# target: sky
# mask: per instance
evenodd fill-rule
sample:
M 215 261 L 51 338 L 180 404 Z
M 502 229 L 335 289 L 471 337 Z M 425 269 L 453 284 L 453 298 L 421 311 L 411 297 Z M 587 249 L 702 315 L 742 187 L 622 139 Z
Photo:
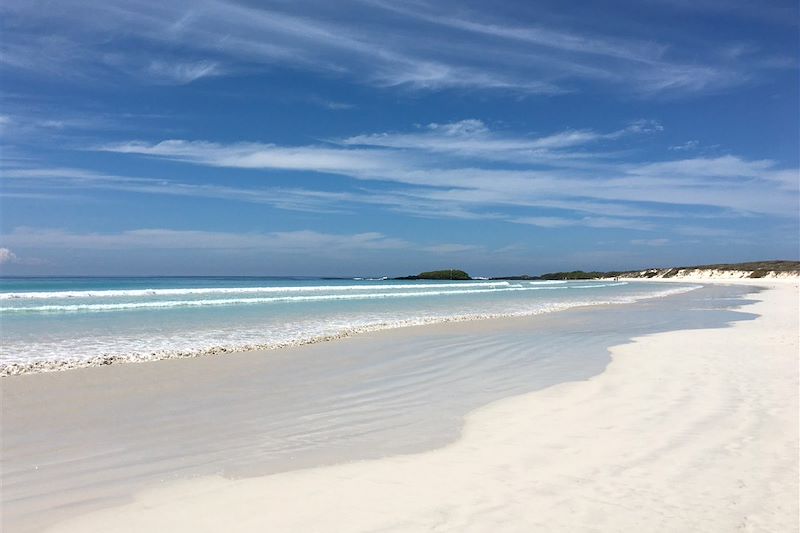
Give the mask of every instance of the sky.
M 350 0 L 334 1 L 165 0 L 158 2 L 123 0 L 4 1 L 0 6 L 0 273 L 7 275 L 401 275 L 439 268 L 463 268 L 473 275 L 505 275 L 579 269 L 607 270 L 800 257 L 798 3 L 794 0 L 656 0 L 503 2 Z

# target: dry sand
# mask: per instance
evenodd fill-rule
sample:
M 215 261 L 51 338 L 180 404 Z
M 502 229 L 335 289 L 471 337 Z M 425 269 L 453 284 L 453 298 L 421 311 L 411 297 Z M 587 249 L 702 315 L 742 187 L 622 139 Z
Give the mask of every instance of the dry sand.
M 586 381 L 557 385 L 544 390 L 496 402 L 471 414 L 459 441 L 438 450 L 236 480 L 211 476 L 164 485 L 139 493 L 134 502 L 76 517 L 51 529 L 58 532 L 125 531 L 349 531 L 665 531 L 761 531 L 785 532 L 798 531 L 798 284 L 762 282 L 773 287 L 755 296 L 758 302 L 744 308 L 761 316 L 757 320 L 737 322 L 730 328 L 671 332 L 644 337 L 612 349 L 613 361 L 605 372 Z

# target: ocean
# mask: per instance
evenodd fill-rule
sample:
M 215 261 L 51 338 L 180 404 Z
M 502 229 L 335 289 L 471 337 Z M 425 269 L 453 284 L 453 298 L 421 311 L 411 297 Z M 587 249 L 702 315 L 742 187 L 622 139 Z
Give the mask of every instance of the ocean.
M 691 284 L 669 285 L 616 281 L 408 281 L 357 278 L 349 279 L 250 277 L 190 277 L 66 278 L 0 278 L 0 330 L 3 340 L 0 352 L 0 373 L 9 374 L 131 361 L 139 361 L 274 348 L 317 342 L 361 332 L 432 323 L 495 317 L 535 315 L 581 306 L 628 303 L 688 291 L 697 287 Z

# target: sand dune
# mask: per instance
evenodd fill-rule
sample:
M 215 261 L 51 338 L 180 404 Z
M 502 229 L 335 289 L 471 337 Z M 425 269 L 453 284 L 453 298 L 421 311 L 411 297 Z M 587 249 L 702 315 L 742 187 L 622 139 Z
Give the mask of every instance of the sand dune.
M 795 284 L 783 284 L 757 295 L 758 302 L 745 308 L 761 315 L 756 321 L 736 322 L 731 328 L 669 332 L 641 338 L 612 350 L 614 360 L 604 373 L 584 382 L 562 384 L 541 391 L 496 402 L 470 415 L 461 440 L 435 451 L 236 480 L 208 477 L 166 485 L 140 493 L 133 503 L 94 512 L 57 525 L 52 531 L 471 531 L 797 531 L 798 523 L 798 290 Z

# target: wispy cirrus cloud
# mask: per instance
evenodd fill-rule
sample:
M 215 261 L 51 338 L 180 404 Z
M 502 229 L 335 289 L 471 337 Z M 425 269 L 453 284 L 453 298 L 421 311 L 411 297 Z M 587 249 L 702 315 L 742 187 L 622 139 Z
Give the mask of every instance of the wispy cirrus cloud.
M 670 179 L 699 180 L 705 178 L 716 178 L 718 183 L 722 180 L 740 180 L 744 178 L 761 179 L 777 183 L 783 188 L 790 190 L 796 190 L 798 185 L 798 171 L 794 169 L 777 169 L 774 160 L 746 160 L 735 156 L 727 155 L 713 158 L 702 157 L 652 163 L 641 165 L 629 171 L 633 175 L 657 179 Z
M 185 84 L 195 81 L 201 78 L 217 76 L 222 74 L 222 70 L 217 62 L 213 61 L 181 62 L 169 62 L 161 60 L 156 60 L 148 63 L 145 68 L 147 74 L 155 80 L 160 80 L 166 83 Z
M 527 23 L 481 6 L 470 8 L 460 3 L 419 1 L 410 6 L 384 2 L 351 1 L 337 3 L 336 8 L 319 4 L 291 3 L 248 4 L 231 0 L 211 0 L 144 3 L 128 0 L 88 1 L 66 0 L 42 10 L 37 2 L 5 1 L 2 15 L 8 21 L 4 31 L 2 63 L 7 68 L 22 69 L 88 81 L 100 73 L 124 73 L 147 82 L 184 84 L 209 76 L 279 67 L 332 74 L 373 86 L 424 89 L 496 89 L 535 94 L 551 94 L 580 91 L 585 84 L 599 84 L 610 89 L 647 95 L 695 93 L 722 89 L 751 81 L 757 73 L 781 67 L 761 53 L 729 54 L 714 53 L 714 46 L 699 57 L 695 46 L 686 46 L 672 33 L 661 32 L 649 39 L 619 34 L 618 28 L 597 25 L 594 31 L 579 30 L 582 21 L 554 15 L 543 5 L 536 17 Z
M 436 265 L 464 264 L 478 252 L 480 256 L 504 253 L 508 258 L 525 251 L 522 247 L 492 247 L 484 244 L 420 238 L 411 240 L 375 232 L 337 233 L 312 230 L 228 232 L 203 229 L 141 228 L 119 231 L 85 231 L 56 228 L 25 226 L 5 229 L 0 238 L 3 245 L 36 257 L 6 263 L 20 272 L 92 272 L 101 256 L 104 267 L 113 264 L 124 270 L 132 268 L 147 272 L 193 272 L 207 275 L 222 267 L 230 271 L 232 261 L 236 263 L 237 271 L 258 275 L 270 270 L 297 275 L 407 274 L 417 270 L 416 260 Z M 354 255 L 360 259 L 358 265 L 351 262 Z
M 631 162 L 628 155 L 618 157 L 613 146 L 625 138 L 646 139 L 662 130 L 658 122 L 638 121 L 613 131 L 571 130 L 535 135 L 495 131 L 480 120 L 471 119 L 450 123 L 434 123 L 405 132 L 363 134 L 311 145 L 290 146 L 266 143 L 222 143 L 203 141 L 169 140 L 157 142 L 132 141 L 103 145 L 95 149 L 120 155 L 155 157 L 207 167 L 245 169 L 259 180 L 248 186 L 180 180 L 116 175 L 73 168 L 9 166 L 2 170 L 4 189 L 12 194 L 41 193 L 81 194 L 101 190 L 153 195 L 192 197 L 263 204 L 277 209 L 335 214 L 357 213 L 364 205 L 413 217 L 493 221 L 529 225 L 544 229 L 585 228 L 597 230 L 623 229 L 646 232 L 669 229 L 680 223 L 688 227 L 705 226 L 707 222 L 754 216 L 796 217 L 798 196 L 797 170 L 781 168 L 772 160 L 750 160 L 731 155 Z M 333 186 L 319 189 L 304 184 L 307 173 L 325 176 Z M 270 185 L 272 177 L 296 177 L 297 186 Z
M 17 261 L 18 259 L 15 253 L 8 248 L 0 247 L 0 265 L 7 263 L 11 263 Z
M 691 140 L 675 145 L 669 146 L 668 150 L 677 151 L 689 151 L 696 150 L 700 144 L 698 140 Z
M 99 146 L 98 150 L 103 151 L 151 156 L 219 167 L 246 168 L 260 169 L 267 168 L 290 170 L 307 170 L 347 174 L 355 172 L 373 171 L 385 168 L 393 161 L 400 163 L 400 156 L 394 152 L 375 150 L 344 150 L 323 146 L 281 146 L 273 144 L 249 143 L 222 144 L 211 142 L 174 139 L 153 143 L 141 142 L 137 141 Z
M 115 191 L 139 194 L 218 199 L 267 205 L 280 209 L 321 213 L 338 213 L 347 212 L 347 206 L 357 203 L 351 193 L 280 187 L 238 187 L 209 183 L 190 183 L 175 180 L 116 175 L 76 168 L 62 167 L 19 167 L 2 169 L 5 197 L 34 194 L 37 199 L 64 199 L 79 191 Z M 50 193 L 12 192 L 17 189 L 29 188 L 54 191 Z
M 626 136 L 647 134 L 662 131 L 663 127 L 658 122 L 641 120 L 615 131 L 601 132 L 586 129 L 562 131 L 542 136 L 511 135 L 491 130 L 484 122 L 476 119 L 467 119 L 451 123 L 432 123 L 407 133 L 391 132 L 357 135 L 340 139 L 330 139 L 325 143 L 301 146 L 284 146 L 268 143 L 238 143 L 222 144 L 213 142 L 172 139 L 153 143 L 134 141 L 101 145 L 95 148 L 100 151 L 135 154 L 171 159 L 213 166 L 241 168 L 269 168 L 350 174 L 377 172 L 390 172 L 391 168 L 411 170 L 418 168 L 428 170 L 437 165 L 444 169 L 453 165 L 441 156 L 491 162 L 502 161 L 507 162 L 578 167 L 584 165 L 583 159 L 602 159 L 606 154 L 600 150 L 585 151 L 567 150 L 581 148 L 600 143 L 616 141 Z M 594 161 L 594 169 L 600 163 Z
M 392 238 L 376 232 L 349 234 L 333 234 L 307 230 L 263 233 L 239 233 L 197 230 L 179 230 L 159 228 L 145 228 L 112 233 L 92 232 L 88 234 L 57 229 L 19 227 L 3 236 L 3 241 L 13 246 L 29 248 L 39 247 L 50 248 L 91 249 L 95 250 L 108 249 L 256 249 L 287 252 L 305 252 L 322 249 L 341 250 L 379 250 L 409 248 L 410 243 L 404 240 Z
M 157 263 L 162 252 L 182 251 L 196 258 L 222 256 L 265 257 L 284 261 L 288 258 L 303 259 L 311 257 L 321 261 L 332 258 L 347 259 L 356 254 L 378 256 L 401 253 L 411 250 L 432 260 L 486 249 L 481 245 L 458 243 L 437 243 L 415 242 L 389 236 L 379 232 L 345 233 L 331 233 L 307 230 L 264 232 L 234 232 L 161 228 L 144 228 L 113 232 L 81 232 L 55 228 L 16 227 L 0 236 L 4 245 L 35 252 L 44 251 L 51 252 L 67 249 L 77 253 L 102 253 L 113 259 L 139 253 Z M 9 248 L 0 248 L 0 264 L 21 262 L 30 266 L 47 265 L 46 261 L 38 260 L 21 261 Z
M 637 121 L 622 129 L 607 133 L 590 130 L 566 130 L 544 136 L 532 137 L 505 134 L 491 131 L 485 123 L 476 119 L 468 119 L 452 123 L 431 123 L 411 133 L 386 133 L 357 135 L 337 141 L 333 141 L 345 146 L 360 146 L 399 149 L 407 149 L 461 156 L 466 158 L 508 161 L 528 163 L 563 158 L 564 154 L 560 150 L 616 140 L 628 135 L 662 131 L 663 127 L 656 121 Z M 573 152 L 568 154 L 570 159 L 580 159 L 581 154 Z M 601 155 L 595 152 L 592 157 Z
M 574 218 L 558 217 L 519 217 L 512 221 L 519 224 L 524 224 L 546 228 L 584 227 L 610 229 L 623 229 L 642 230 L 647 231 L 655 229 L 655 226 L 651 223 L 640 220 L 628 218 L 596 217 L 591 216 Z
M 594 215 L 618 217 L 623 207 L 654 212 L 670 206 L 698 206 L 775 215 L 796 214 L 797 170 L 779 167 L 773 160 L 748 160 L 734 155 L 634 162 L 614 156 L 613 143 L 627 136 L 656 133 L 662 129 L 658 123 L 641 121 L 615 131 L 571 130 L 540 136 L 518 135 L 494 132 L 482 122 L 474 119 L 445 124 L 432 124 L 408 133 L 363 134 L 319 145 L 293 146 L 256 143 L 219 144 L 202 141 L 167 140 L 155 143 L 133 142 L 100 146 L 102 151 L 158 157 L 210 166 L 281 171 L 299 171 L 334 174 L 365 182 L 374 181 L 397 183 L 404 187 L 395 191 L 390 200 L 427 202 L 439 202 L 473 215 L 476 207 L 512 206 L 585 212 L 590 205 Z M 497 168 L 497 161 L 515 164 L 513 168 Z M 616 211 L 615 216 L 603 211 L 604 207 Z M 389 203 L 385 191 L 379 199 Z
M 329 110 L 338 111 L 342 111 L 354 109 L 358 106 L 352 103 L 333 100 L 314 95 L 313 95 L 307 99 L 309 102 Z
M 0 118 L 0 133 L 7 144 L 4 148 L 3 161 L 8 162 L 11 158 L 10 149 L 30 154 L 41 151 L 42 146 L 72 149 L 86 143 L 88 138 L 125 133 L 129 136 L 134 130 L 139 134 L 148 131 L 157 131 L 161 133 L 172 130 L 172 126 L 166 123 L 174 123 L 174 117 L 166 114 L 133 112 L 118 108 L 107 111 L 99 111 L 91 104 L 74 109 L 43 101 L 34 103 L 5 102 L 4 113 Z
M 664 238 L 656 238 L 652 239 L 634 239 L 629 242 L 636 246 L 664 246 L 671 243 L 670 239 Z

